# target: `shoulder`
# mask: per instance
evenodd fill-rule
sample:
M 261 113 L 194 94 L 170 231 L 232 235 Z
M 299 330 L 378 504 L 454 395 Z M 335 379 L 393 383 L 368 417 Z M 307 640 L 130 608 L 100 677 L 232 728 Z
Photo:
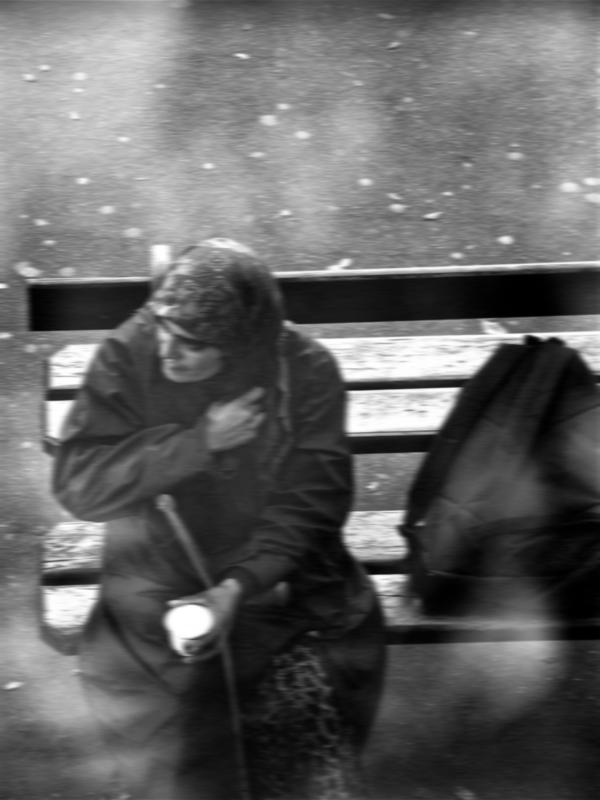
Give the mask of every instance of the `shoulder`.
M 283 336 L 283 354 L 289 368 L 291 376 L 306 384 L 315 384 L 326 382 L 333 384 L 341 384 L 342 380 L 338 363 L 330 350 L 319 341 L 304 333 L 294 326 L 286 324 Z

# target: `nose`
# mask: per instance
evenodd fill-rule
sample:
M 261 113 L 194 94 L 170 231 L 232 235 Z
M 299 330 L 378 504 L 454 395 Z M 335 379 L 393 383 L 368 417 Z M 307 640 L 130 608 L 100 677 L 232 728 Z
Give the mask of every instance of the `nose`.
M 159 355 L 161 359 L 175 359 L 178 355 L 178 346 L 176 337 L 166 332 L 160 337 L 159 348 Z

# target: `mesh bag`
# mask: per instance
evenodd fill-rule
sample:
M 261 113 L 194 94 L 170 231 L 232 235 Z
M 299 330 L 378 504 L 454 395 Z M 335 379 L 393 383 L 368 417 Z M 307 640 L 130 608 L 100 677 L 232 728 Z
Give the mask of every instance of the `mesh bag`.
M 261 683 L 245 718 L 246 745 L 249 758 L 253 795 L 259 800 L 364 800 L 367 795 L 360 774 L 356 749 L 352 743 L 352 732 L 344 722 L 335 700 L 331 682 L 315 647 L 302 643 L 275 657 L 267 674 Z

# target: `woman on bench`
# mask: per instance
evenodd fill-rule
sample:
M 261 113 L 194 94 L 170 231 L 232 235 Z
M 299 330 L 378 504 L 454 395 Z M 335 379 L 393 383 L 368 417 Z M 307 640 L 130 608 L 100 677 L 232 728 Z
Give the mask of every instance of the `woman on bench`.
M 81 675 L 90 706 L 117 760 L 128 790 L 142 800 L 232 800 L 236 798 L 365 799 L 357 764 L 378 704 L 383 670 L 383 633 L 380 609 L 367 576 L 344 548 L 340 531 L 352 502 L 352 463 L 344 432 L 344 392 L 335 361 L 323 347 L 282 323 L 281 299 L 274 278 L 249 249 L 228 239 L 211 239 L 184 250 L 168 269 L 146 305 L 108 337 L 96 355 L 64 427 L 54 466 L 54 490 L 61 503 L 79 518 L 108 522 L 99 600 L 87 624 L 81 649 Z M 168 628 L 167 611 L 183 606 L 208 607 L 214 625 L 202 638 Z M 165 492 L 173 498 L 177 515 L 163 513 L 155 499 Z M 243 761 L 236 722 L 242 709 Z M 235 676 L 235 698 L 227 666 L 229 653 Z M 185 549 L 181 530 L 190 538 L 193 552 Z M 199 575 L 199 564 L 206 567 L 211 579 Z

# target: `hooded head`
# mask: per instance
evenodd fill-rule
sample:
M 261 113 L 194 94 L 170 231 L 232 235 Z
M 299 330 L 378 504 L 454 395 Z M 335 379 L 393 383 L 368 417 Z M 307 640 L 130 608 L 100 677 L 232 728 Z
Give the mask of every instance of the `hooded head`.
M 182 251 L 168 267 L 148 304 L 158 321 L 197 345 L 218 350 L 230 365 L 236 365 L 246 371 L 252 364 L 258 374 L 263 374 L 268 363 L 274 361 L 282 325 L 282 301 L 276 282 L 269 270 L 248 247 L 229 239 L 214 238 L 205 240 Z

